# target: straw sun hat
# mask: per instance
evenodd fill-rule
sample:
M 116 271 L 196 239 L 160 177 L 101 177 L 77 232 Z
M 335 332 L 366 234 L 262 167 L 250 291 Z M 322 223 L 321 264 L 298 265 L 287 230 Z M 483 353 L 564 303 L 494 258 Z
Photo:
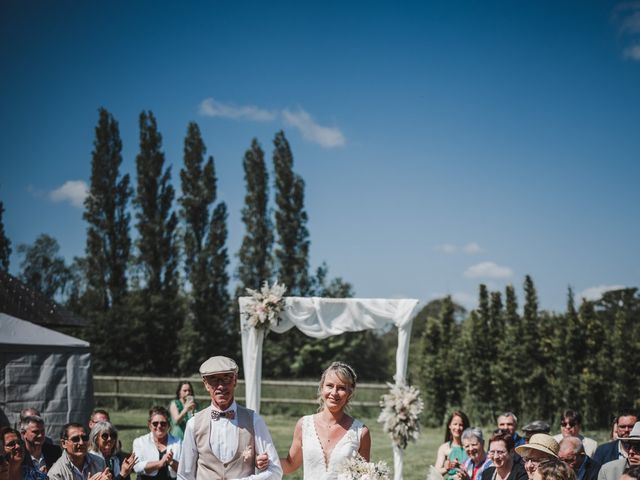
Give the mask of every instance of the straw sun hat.
M 528 453 L 534 450 L 544 453 L 554 458 L 558 458 L 559 444 L 549 435 L 542 433 L 538 433 L 531 436 L 528 443 L 517 447 L 515 449 L 518 454 L 522 456 L 527 456 Z

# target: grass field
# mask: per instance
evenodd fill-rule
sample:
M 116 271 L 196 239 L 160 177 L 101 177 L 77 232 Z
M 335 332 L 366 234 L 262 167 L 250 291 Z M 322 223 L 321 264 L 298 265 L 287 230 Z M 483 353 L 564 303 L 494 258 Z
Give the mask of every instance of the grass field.
M 418 442 L 409 444 L 404 454 L 404 480 L 414 480 L 426 478 L 427 467 L 435 461 L 436 451 L 443 439 L 444 431 L 440 429 L 423 429 Z M 130 451 L 134 437 L 148 433 L 147 425 L 147 412 L 143 410 L 129 410 L 125 411 L 111 412 L 112 421 L 118 429 L 124 450 Z M 288 450 L 297 418 L 287 415 L 263 415 L 269 428 L 280 456 L 284 456 Z M 372 437 L 372 448 L 371 461 L 385 460 L 391 469 L 393 465 L 393 455 L 390 440 L 382 430 L 375 417 L 367 418 L 358 417 L 369 427 Z M 300 470 L 294 474 L 286 477 L 288 479 L 302 479 L 302 471 Z

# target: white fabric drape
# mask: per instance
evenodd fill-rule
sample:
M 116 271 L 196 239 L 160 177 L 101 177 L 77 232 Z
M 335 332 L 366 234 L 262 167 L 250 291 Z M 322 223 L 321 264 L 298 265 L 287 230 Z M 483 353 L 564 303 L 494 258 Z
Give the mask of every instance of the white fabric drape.
M 406 378 L 410 336 L 414 312 L 419 301 L 415 299 L 360 299 L 356 298 L 340 299 L 313 297 L 285 297 L 285 307 L 278 325 L 270 329 L 274 332 L 283 333 L 295 326 L 307 335 L 316 338 L 325 338 L 343 333 L 382 328 L 391 323 L 398 328 L 398 344 L 396 354 L 396 383 L 404 383 Z M 258 413 L 260 409 L 262 366 L 262 351 L 265 331 L 246 327 L 246 306 L 252 301 L 251 297 L 239 297 L 243 363 L 246 393 L 246 405 Z M 403 451 L 394 447 L 394 478 L 398 480 L 402 478 Z

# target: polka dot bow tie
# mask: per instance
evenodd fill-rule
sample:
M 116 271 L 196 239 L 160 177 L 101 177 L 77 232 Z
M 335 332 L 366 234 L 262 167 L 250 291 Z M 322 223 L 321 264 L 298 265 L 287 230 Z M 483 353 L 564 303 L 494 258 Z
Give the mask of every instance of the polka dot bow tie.
M 211 416 L 212 420 L 217 421 L 222 417 L 224 417 L 232 421 L 235 417 L 235 411 L 231 410 L 224 412 L 217 411 L 215 410 L 211 410 Z

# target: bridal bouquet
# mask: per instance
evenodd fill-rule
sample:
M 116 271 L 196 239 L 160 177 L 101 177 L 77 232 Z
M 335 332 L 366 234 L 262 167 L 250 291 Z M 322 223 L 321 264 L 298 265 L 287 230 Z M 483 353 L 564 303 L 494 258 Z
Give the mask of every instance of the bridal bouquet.
M 341 466 L 338 475 L 338 480 L 390 480 L 390 472 L 386 462 L 381 461 L 376 463 L 368 462 L 360 455 L 356 455 L 347 459 Z
M 286 290 L 286 286 L 282 284 L 278 284 L 276 280 L 271 287 L 266 280 L 260 290 L 246 289 L 248 293 L 252 296 L 252 301 L 248 303 L 245 313 L 247 321 L 247 327 L 262 328 L 267 330 L 273 325 L 277 325 L 279 321 L 281 312 L 284 310 L 285 302 L 283 296 Z
M 421 399 L 419 390 L 415 387 L 402 384 L 398 385 L 387 383 L 390 388 L 390 392 L 382 396 L 380 403 L 382 410 L 378 418 L 378 422 L 383 424 L 383 430 L 388 433 L 391 438 L 396 445 L 401 448 L 406 448 L 409 440 L 415 441 L 419 435 L 419 417 L 424 407 L 424 403 Z

